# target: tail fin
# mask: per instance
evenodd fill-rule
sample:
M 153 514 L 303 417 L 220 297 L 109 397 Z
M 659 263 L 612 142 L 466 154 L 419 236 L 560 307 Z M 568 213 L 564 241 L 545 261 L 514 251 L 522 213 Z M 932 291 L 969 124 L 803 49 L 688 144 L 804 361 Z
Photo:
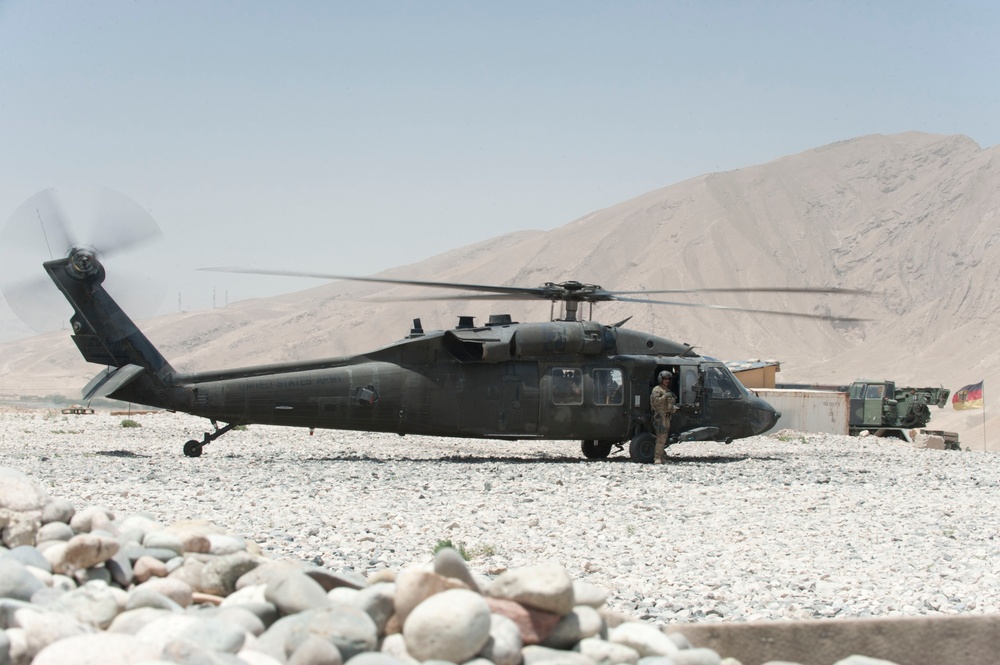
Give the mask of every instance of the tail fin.
M 84 249 L 74 249 L 67 258 L 45 262 L 43 266 L 53 281 L 76 311 L 71 319 L 73 339 L 85 360 L 92 363 L 113 367 L 95 378 L 85 390 L 89 397 L 108 395 L 114 398 L 167 408 L 175 408 L 176 395 L 169 384 L 174 369 L 124 312 L 102 286 L 106 274 L 103 266 L 92 251 Z M 118 375 L 116 380 L 109 380 L 114 375 Z

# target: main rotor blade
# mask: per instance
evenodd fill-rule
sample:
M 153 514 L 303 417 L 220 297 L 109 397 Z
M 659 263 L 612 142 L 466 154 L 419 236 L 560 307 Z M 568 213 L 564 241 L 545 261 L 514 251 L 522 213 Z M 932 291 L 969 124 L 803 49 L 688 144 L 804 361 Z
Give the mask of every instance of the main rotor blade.
M 480 294 L 425 296 L 401 297 L 366 297 L 358 299 L 359 302 L 381 302 L 385 303 L 400 302 L 443 301 L 520 301 L 539 300 L 539 296 L 531 294 Z
M 860 295 L 865 296 L 872 295 L 873 291 L 842 288 L 808 287 L 710 287 L 706 288 L 648 290 L 628 291 L 606 291 L 613 296 L 624 295 L 667 294 L 704 293 L 795 293 L 818 294 L 851 295 Z
M 395 279 L 374 277 L 363 277 L 300 271 L 293 271 L 230 267 L 212 267 L 199 270 L 229 273 L 267 275 L 367 282 L 473 291 L 512 295 L 516 294 L 541 298 L 545 298 L 548 292 L 543 288 L 521 287 L 512 287 L 429 281 Z
M 550 283 L 540 287 L 514 287 L 372 277 L 359 277 L 324 273 L 232 267 L 214 267 L 200 270 L 229 273 L 269 275 L 366 282 L 473 291 L 478 294 L 400 297 L 370 297 L 362 300 L 373 302 L 397 302 L 453 300 L 457 301 L 516 300 L 544 299 L 553 301 L 598 302 L 616 301 L 711 309 L 842 322 L 861 322 L 869 319 L 750 308 L 627 297 L 622 296 L 667 293 L 795 293 L 865 295 L 871 292 L 839 288 L 807 287 L 712 287 L 700 289 L 678 289 L 635 291 L 607 291 L 595 285 L 582 284 L 578 282 Z
M 683 306 L 686 307 L 725 310 L 770 315 L 845 322 L 863 322 L 871 319 L 823 315 L 775 310 L 769 310 L 720 305 L 628 298 L 616 297 L 611 300 L 626 302 Z M 421 296 L 396 298 L 380 297 L 369 297 L 359 300 L 363 302 L 378 302 L 383 303 L 402 302 L 437 301 L 496 301 L 505 300 L 510 301 L 533 300 L 533 296 L 514 294 L 492 295 L 471 295 L 435 296 Z
M 650 299 L 626 298 L 618 297 L 616 301 L 650 304 L 721 310 L 792 317 L 829 321 L 848 322 L 861 322 L 870 321 L 870 319 L 862 318 L 833 316 L 784 311 L 749 308 L 731 306 L 656 300 Z

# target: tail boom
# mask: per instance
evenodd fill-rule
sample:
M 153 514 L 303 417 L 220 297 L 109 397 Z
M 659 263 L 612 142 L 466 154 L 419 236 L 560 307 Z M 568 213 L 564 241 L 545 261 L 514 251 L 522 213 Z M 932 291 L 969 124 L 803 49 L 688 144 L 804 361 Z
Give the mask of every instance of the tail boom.
M 170 409 L 178 408 L 187 401 L 178 389 L 171 385 L 174 369 L 107 292 L 102 285 L 106 275 L 104 267 L 92 251 L 85 249 L 73 249 L 67 258 L 52 260 L 43 264 L 47 273 L 75 310 L 70 320 L 73 332 L 72 338 L 86 361 L 112 368 L 99 375 L 85 388 L 85 396 L 105 396 Z

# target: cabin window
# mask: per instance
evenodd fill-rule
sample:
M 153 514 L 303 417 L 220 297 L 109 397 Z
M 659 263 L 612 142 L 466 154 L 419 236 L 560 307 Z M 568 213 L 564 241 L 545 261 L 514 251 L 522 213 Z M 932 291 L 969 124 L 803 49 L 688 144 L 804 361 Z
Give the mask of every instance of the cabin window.
M 740 397 L 741 393 L 737 387 L 734 378 L 721 367 L 708 367 L 706 373 L 706 387 L 711 390 L 710 397 L 713 399 L 736 399 Z
M 882 399 L 884 392 L 884 384 L 873 385 L 868 386 L 867 390 L 866 399 Z
M 570 368 L 553 368 L 552 373 L 552 395 L 553 403 L 559 405 L 579 405 L 583 403 L 583 377 L 580 369 Z
M 623 375 L 621 369 L 609 368 L 593 369 L 594 405 L 622 405 L 624 400 Z

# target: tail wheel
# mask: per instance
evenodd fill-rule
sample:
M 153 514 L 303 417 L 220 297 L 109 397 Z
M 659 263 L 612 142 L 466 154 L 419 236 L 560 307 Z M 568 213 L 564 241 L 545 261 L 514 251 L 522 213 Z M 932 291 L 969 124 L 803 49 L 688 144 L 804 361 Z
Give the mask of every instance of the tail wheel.
M 614 443 L 609 441 L 585 440 L 582 443 L 582 451 L 585 457 L 589 459 L 604 459 L 608 457 Z
M 184 445 L 183 450 L 185 455 L 189 457 L 200 457 L 203 450 L 203 446 L 202 442 L 195 440 L 189 440 Z
M 640 432 L 631 441 L 629 451 L 631 460 L 635 462 L 648 464 L 653 462 L 655 453 L 656 437 L 652 432 Z

